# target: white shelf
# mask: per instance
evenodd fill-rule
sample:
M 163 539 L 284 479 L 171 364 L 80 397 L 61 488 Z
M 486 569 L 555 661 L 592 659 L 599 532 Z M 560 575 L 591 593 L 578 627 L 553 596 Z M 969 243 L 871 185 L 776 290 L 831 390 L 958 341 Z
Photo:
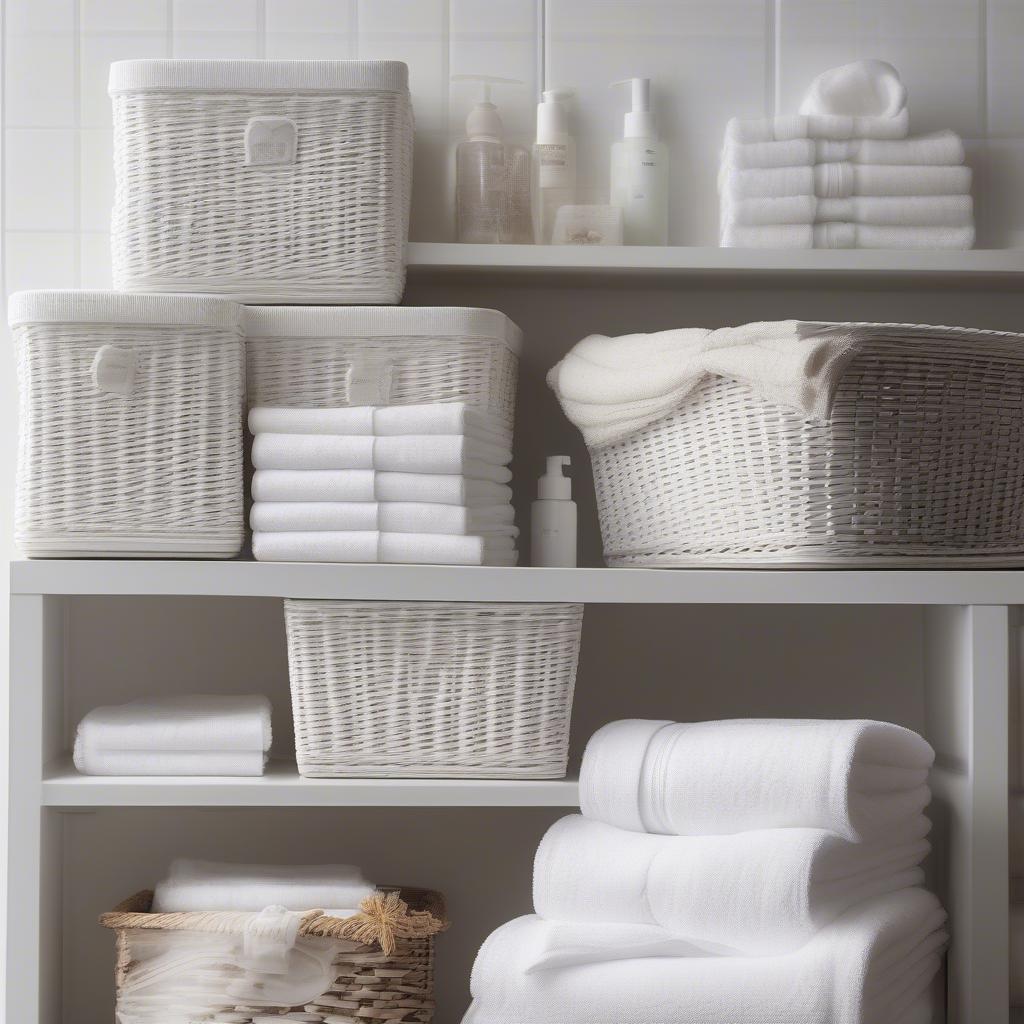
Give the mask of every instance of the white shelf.
M 70 763 L 62 762 L 44 774 L 42 785 L 42 806 L 54 808 L 142 807 L 147 806 L 214 807 L 322 807 L 358 806 L 375 807 L 542 807 L 569 808 L 578 806 L 578 785 L 576 780 L 392 779 L 307 779 L 299 776 L 293 763 L 270 764 L 265 775 L 257 778 L 101 777 L 79 775 Z
M 1024 604 L 1024 570 L 934 570 L 610 569 L 479 568 L 444 566 L 371 565 L 308 563 L 262 563 L 245 560 L 224 561 L 58 560 L 43 559 L 11 563 L 11 593 L 29 595 L 139 595 L 263 597 L 294 597 L 324 599 L 703 604 L 906 604 L 919 605 Z
M 570 272 L 626 274 L 781 274 L 930 275 L 986 277 L 1024 274 L 1024 249 L 949 251 L 921 250 L 781 250 L 704 247 L 487 245 L 419 242 L 408 244 L 408 267 L 414 275 L 419 271 L 500 272 Z

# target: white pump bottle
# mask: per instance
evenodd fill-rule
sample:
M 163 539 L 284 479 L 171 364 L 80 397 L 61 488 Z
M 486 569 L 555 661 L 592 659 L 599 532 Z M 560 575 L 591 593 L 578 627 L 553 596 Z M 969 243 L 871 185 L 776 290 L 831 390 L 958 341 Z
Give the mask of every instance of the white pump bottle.
M 533 502 L 531 510 L 531 561 L 534 566 L 549 567 L 575 567 L 577 563 L 577 505 L 571 498 L 571 479 L 563 475 L 562 468 L 570 465 L 570 457 L 561 455 L 547 457 L 547 472 L 538 480 L 538 499 Z
M 542 101 L 537 108 L 537 130 L 534 151 L 537 180 L 537 244 L 551 244 L 552 232 L 558 208 L 575 203 L 576 177 L 576 143 L 569 131 L 567 103 L 574 93 L 567 89 L 549 89 L 542 92 Z
M 624 138 L 613 144 L 611 152 L 610 202 L 623 210 L 625 244 L 666 245 L 668 241 L 668 185 L 669 159 L 666 145 L 658 139 L 650 106 L 650 78 L 631 78 L 611 84 L 631 86 L 631 110 L 624 115 Z

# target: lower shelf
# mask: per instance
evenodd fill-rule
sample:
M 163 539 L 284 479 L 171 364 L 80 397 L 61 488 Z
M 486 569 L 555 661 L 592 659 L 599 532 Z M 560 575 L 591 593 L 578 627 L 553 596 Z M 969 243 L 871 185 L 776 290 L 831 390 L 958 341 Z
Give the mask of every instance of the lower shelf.
M 69 762 L 60 762 L 45 773 L 42 784 L 42 805 L 53 808 L 143 807 L 147 806 L 224 807 L 413 806 L 459 807 L 578 807 L 578 784 L 576 779 L 554 780 L 417 779 L 307 779 L 299 776 L 293 763 L 270 763 L 264 776 L 251 778 L 194 777 L 104 777 L 79 775 Z

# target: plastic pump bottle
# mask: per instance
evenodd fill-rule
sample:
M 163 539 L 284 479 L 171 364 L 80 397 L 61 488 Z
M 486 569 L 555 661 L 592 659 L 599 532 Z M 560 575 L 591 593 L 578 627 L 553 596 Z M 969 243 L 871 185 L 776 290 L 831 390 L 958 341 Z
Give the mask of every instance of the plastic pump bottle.
M 479 75 L 454 75 L 452 81 L 473 81 L 481 84 L 481 96 L 466 119 L 466 139 L 459 143 L 456 153 L 456 235 L 459 242 L 476 243 L 529 243 L 533 241 L 533 227 L 530 203 L 531 175 L 530 155 L 523 146 L 507 146 L 503 140 L 503 125 L 496 106 L 491 100 L 491 86 L 524 84 L 518 80 Z
M 569 131 L 568 111 L 565 104 L 574 93 L 567 89 L 549 89 L 542 92 L 542 99 L 537 108 L 537 130 L 534 154 L 537 176 L 537 244 L 551 244 L 553 228 L 558 209 L 575 202 L 576 180 L 576 143 Z
M 575 567 L 577 563 L 577 506 L 571 498 L 571 479 L 563 475 L 562 468 L 570 466 L 570 457 L 557 455 L 547 457 L 547 471 L 538 481 L 538 499 L 533 502 L 531 512 L 531 557 L 533 566 L 552 567 Z
M 650 107 L 650 78 L 631 78 L 611 84 L 631 86 L 631 110 L 624 115 L 624 138 L 613 144 L 611 152 L 610 199 L 612 205 L 623 209 L 624 243 L 629 244 L 666 245 L 668 238 L 668 154 L 666 145 L 658 140 Z

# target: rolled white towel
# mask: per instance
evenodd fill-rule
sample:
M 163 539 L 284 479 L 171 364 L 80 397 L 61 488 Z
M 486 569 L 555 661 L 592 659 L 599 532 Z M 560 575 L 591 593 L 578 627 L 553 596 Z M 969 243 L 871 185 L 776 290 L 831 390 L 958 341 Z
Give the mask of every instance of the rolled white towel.
M 547 920 L 661 925 L 670 934 L 709 951 L 758 955 L 780 954 L 799 948 L 824 926 L 857 903 L 924 882 L 920 864 L 929 851 L 927 819 L 920 815 L 898 824 L 874 841 L 853 844 L 824 829 L 765 829 L 724 836 L 672 836 L 637 833 L 572 814 L 553 825 L 541 841 L 535 858 L 533 891 L 535 912 Z
M 371 470 L 257 470 L 253 475 L 251 488 L 253 500 L 259 502 L 414 502 L 461 506 L 472 508 L 509 504 L 513 494 L 508 485 L 452 474 L 379 472 Z
M 974 226 L 950 227 L 912 227 L 830 222 L 825 223 L 746 226 L 728 225 L 722 233 L 722 246 L 727 247 L 747 248 L 894 249 L 966 250 L 973 247 L 975 240 Z
M 973 227 L 973 201 L 970 195 L 897 197 L 856 196 L 839 199 L 820 199 L 810 195 L 773 198 L 744 199 L 723 208 L 724 227 L 796 224 L 812 224 L 818 222 L 843 222 L 884 226 L 927 227 Z
M 748 143 L 791 140 L 804 138 L 838 140 L 861 139 L 902 139 L 908 135 L 909 121 L 905 108 L 893 117 L 833 115 L 796 115 L 762 119 L 731 119 L 726 126 L 726 142 Z
M 370 530 L 397 533 L 426 533 L 430 534 L 519 536 L 514 524 L 514 510 L 510 504 L 476 508 L 428 503 L 393 502 L 255 502 L 250 513 L 250 527 L 257 532 L 325 532 Z
M 861 59 L 828 70 L 818 75 L 810 84 L 799 109 L 800 115 L 846 115 L 858 117 L 894 118 L 905 110 L 907 94 L 897 69 L 887 62 L 875 59 Z
M 344 532 L 294 532 L 254 533 L 252 540 L 253 555 L 257 560 L 270 561 L 380 563 L 512 566 L 517 560 L 514 541 L 511 537 L 489 536 L 460 536 L 418 533 L 393 533 L 369 531 Z
M 713 835 L 772 828 L 815 828 L 829 830 L 853 842 L 876 838 L 923 811 L 929 801 L 928 772 L 934 760 L 934 750 L 920 735 L 896 725 L 862 720 L 734 720 L 682 723 L 630 719 L 608 723 L 591 737 L 583 757 L 580 778 L 580 805 L 583 816 L 632 831 L 674 835 Z
M 953 131 L 939 131 L 930 134 L 893 140 L 859 139 L 839 140 L 817 139 L 801 139 L 748 143 L 727 142 L 722 157 L 722 166 L 746 169 L 811 166 L 821 163 L 846 162 L 867 165 L 917 165 L 956 166 L 964 163 L 965 153 L 962 141 Z
M 945 196 L 969 194 L 971 185 L 971 168 L 963 166 L 861 165 L 844 162 L 818 164 L 810 166 L 757 169 L 725 169 L 721 179 L 722 199 L 732 203 L 751 198 L 777 198 L 787 196 L 816 196 L 820 198 L 843 198 L 851 196 Z

